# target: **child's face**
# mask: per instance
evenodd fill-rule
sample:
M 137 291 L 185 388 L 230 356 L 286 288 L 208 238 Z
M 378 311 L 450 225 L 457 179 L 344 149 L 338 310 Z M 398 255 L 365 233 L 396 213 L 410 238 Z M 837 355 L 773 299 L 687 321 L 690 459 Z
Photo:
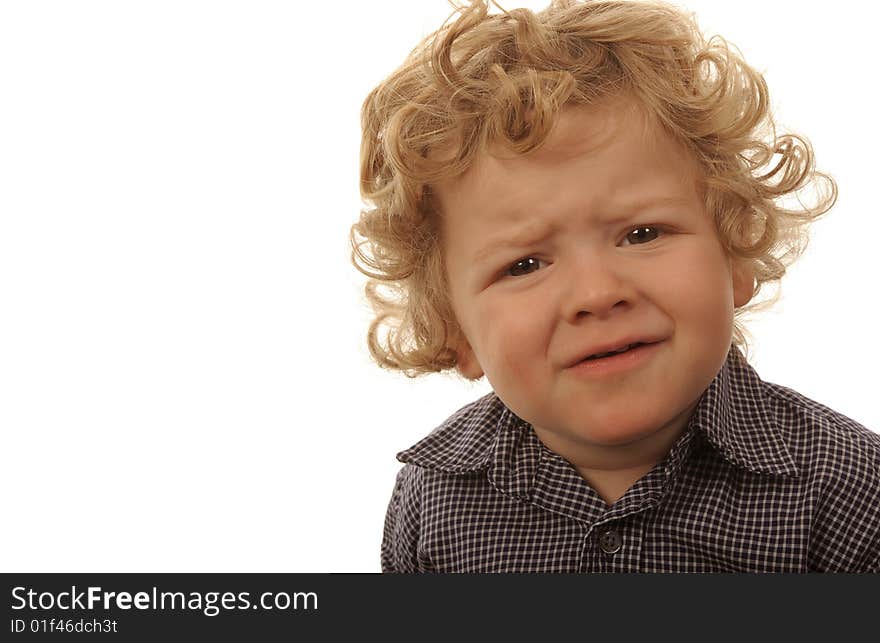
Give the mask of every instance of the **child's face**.
M 683 429 L 697 401 L 723 364 L 731 342 L 734 307 L 746 304 L 752 295 L 753 275 L 728 261 L 696 189 L 697 165 L 681 146 L 618 99 L 606 109 L 566 108 L 545 146 L 531 156 L 503 160 L 485 155 L 461 178 L 434 187 L 443 211 L 443 245 L 453 307 L 465 337 L 459 349 L 460 372 L 471 379 L 485 374 L 500 399 L 519 416 L 532 424 L 544 443 L 574 462 L 590 466 L 590 454 L 651 439 L 658 432 Z M 584 357 L 614 342 L 661 340 L 627 368 L 602 373 L 572 368 Z

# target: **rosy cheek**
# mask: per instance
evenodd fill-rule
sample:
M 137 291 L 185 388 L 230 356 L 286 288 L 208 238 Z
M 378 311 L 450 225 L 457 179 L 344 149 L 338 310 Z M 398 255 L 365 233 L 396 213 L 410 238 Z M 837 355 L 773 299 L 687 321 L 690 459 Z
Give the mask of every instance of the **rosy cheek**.
M 723 267 L 718 265 L 712 266 L 711 260 L 701 264 L 707 267 L 702 275 L 692 280 L 690 284 L 682 283 L 677 285 L 680 293 L 688 293 L 688 297 L 681 302 L 682 309 L 689 311 L 688 315 L 693 323 L 697 323 L 704 332 L 708 335 L 716 333 L 720 334 L 724 333 L 732 322 L 733 308 L 733 292 L 729 277 L 725 275 Z
M 472 326 L 476 331 L 476 339 L 481 350 L 484 367 L 495 372 L 502 372 L 509 368 L 513 362 L 512 357 L 508 348 L 511 344 L 511 337 L 516 335 L 515 324 L 510 315 L 505 313 L 503 307 L 491 302 L 484 302 L 480 309 L 474 311 L 476 323 Z
M 730 277 L 723 257 L 712 247 L 700 244 L 691 247 L 690 251 L 679 256 L 672 262 L 664 266 L 658 266 L 654 273 L 665 282 L 669 293 L 688 297 L 699 296 L 703 302 L 708 303 L 707 298 L 723 299 L 726 290 L 730 290 Z

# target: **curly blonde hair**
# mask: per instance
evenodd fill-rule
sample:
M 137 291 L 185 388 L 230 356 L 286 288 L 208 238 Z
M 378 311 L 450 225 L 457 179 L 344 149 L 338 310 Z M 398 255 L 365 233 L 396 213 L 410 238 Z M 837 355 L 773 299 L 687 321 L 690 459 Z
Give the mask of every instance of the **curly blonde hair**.
M 832 176 L 816 171 L 811 143 L 797 134 L 776 135 L 765 79 L 718 35 L 705 42 L 693 14 L 655 0 L 554 0 L 542 12 L 518 9 L 490 15 L 488 0 L 477 0 L 463 7 L 450 1 L 456 10 L 443 26 L 420 42 L 396 71 L 370 92 L 363 103 L 360 184 L 362 198 L 369 206 L 351 228 L 352 264 L 369 278 L 364 291 L 375 313 L 367 335 L 369 351 L 380 366 L 400 370 L 410 377 L 456 367 L 456 341 L 462 336 L 450 304 L 439 231 L 439 210 L 430 185 L 466 172 L 477 155 L 498 142 L 525 155 L 543 143 L 564 106 L 592 104 L 628 92 L 677 140 L 691 152 L 701 168 L 705 203 L 727 256 L 750 263 L 755 275 L 755 296 L 765 283 L 778 281 L 808 246 L 807 225 L 831 209 L 837 198 L 837 186 Z M 813 207 L 782 208 L 782 199 L 821 180 L 828 186 Z M 776 297 L 735 310 L 732 342 L 748 355 L 746 331 L 739 317 L 776 303 Z M 452 150 L 452 155 L 431 153 Z

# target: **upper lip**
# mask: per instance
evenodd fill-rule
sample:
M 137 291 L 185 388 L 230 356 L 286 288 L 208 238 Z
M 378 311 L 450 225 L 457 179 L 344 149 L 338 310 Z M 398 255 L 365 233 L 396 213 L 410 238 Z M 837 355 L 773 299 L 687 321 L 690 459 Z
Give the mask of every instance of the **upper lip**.
M 595 345 L 577 353 L 575 358 L 568 364 L 568 367 L 574 366 L 592 355 L 614 351 L 621 349 L 627 345 L 639 343 L 646 344 L 657 343 L 665 338 L 642 335 L 633 335 L 624 338 Z

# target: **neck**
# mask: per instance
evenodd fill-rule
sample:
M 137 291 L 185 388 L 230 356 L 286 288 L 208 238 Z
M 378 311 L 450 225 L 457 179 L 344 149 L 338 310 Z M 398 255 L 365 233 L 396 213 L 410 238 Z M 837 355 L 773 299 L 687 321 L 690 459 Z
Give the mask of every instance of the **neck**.
M 661 428 L 652 430 L 642 437 L 625 444 L 601 444 L 564 436 L 533 426 L 537 436 L 547 447 L 569 461 L 581 476 L 608 502 L 613 503 L 636 481 L 642 477 L 667 456 L 673 445 L 686 428 L 697 403 L 696 402 Z

